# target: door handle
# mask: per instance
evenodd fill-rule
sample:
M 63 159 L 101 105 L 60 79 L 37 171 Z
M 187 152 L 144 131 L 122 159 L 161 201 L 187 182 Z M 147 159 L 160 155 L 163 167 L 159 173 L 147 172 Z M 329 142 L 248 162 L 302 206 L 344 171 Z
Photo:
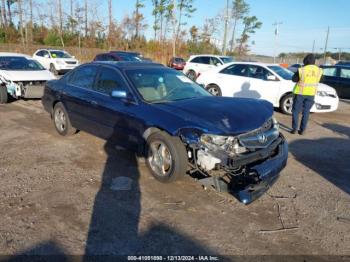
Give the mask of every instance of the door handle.
M 95 101 L 89 101 L 90 104 L 94 106 L 97 106 L 99 104 Z

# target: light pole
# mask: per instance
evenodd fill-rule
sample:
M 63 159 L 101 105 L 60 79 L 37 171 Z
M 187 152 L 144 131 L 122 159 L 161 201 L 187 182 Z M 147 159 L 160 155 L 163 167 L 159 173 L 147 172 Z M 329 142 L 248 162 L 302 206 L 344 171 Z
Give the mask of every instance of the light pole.
M 275 35 L 274 50 L 274 63 L 276 63 L 276 56 L 278 45 L 278 32 L 279 34 L 278 29 L 280 24 L 281 26 L 282 22 L 276 22 L 272 25 L 275 26 Z

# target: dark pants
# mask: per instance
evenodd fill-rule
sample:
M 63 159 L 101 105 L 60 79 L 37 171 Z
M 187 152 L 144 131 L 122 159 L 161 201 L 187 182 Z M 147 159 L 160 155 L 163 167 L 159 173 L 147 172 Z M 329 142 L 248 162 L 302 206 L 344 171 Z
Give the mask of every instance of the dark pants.
M 292 113 L 293 113 L 292 128 L 294 130 L 298 130 L 299 122 L 299 115 L 301 111 L 302 113 L 302 118 L 300 128 L 299 130 L 302 132 L 306 129 L 309 117 L 310 110 L 314 103 L 314 96 L 295 95 L 294 97 Z

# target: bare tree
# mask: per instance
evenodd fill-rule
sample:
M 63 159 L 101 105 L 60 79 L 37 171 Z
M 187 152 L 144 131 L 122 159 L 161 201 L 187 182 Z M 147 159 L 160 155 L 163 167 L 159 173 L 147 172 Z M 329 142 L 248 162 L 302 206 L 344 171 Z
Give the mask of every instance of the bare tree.
M 19 27 L 21 37 L 21 41 L 23 48 L 25 45 L 24 35 L 23 28 L 23 13 L 22 4 L 22 0 L 18 0 L 17 2 L 18 6 L 19 22 L 19 24 L 20 22 Z
M 233 25 L 231 41 L 230 46 L 230 51 L 233 52 L 234 50 L 235 39 L 235 35 L 237 24 L 249 11 L 249 5 L 243 0 L 234 0 L 233 3 L 231 13 L 231 17 L 233 21 Z
M 17 1 L 15 0 L 7 0 L 7 5 L 9 20 L 9 24 L 11 25 L 13 24 L 12 17 L 11 5 L 15 3 Z
M 109 18 L 108 31 L 108 35 L 111 36 L 112 32 L 113 23 L 112 8 L 112 0 L 109 0 L 108 3 L 108 8 Z
M 58 10 L 59 28 L 59 32 L 60 40 L 63 48 L 65 45 L 64 46 L 63 33 L 63 19 L 62 4 L 61 0 L 57 0 Z
M 85 0 L 84 5 L 84 14 L 85 14 L 84 18 L 85 30 L 85 37 L 87 37 L 88 33 L 88 0 Z
M 9 26 L 8 25 L 8 22 L 6 13 L 6 9 L 5 0 L 2 0 L 2 2 L 1 11 L 5 27 Z

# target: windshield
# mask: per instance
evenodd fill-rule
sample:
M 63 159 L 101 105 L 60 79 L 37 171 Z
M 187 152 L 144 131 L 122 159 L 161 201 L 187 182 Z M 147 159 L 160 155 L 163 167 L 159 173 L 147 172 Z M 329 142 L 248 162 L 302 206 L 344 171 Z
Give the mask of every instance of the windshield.
M 168 102 L 173 101 L 193 98 L 205 96 L 212 96 L 207 91 L 181 73 L 171 70 L 164 68 L 153 68 L 149 69 L 143 69 L 127 70 L 126 73 L 129 78 L 143 98 L 145 100 L 149 102 L 156 103 Z
M 292 80 L 292 78 L 294 74 L 293 72 L 287 69 L 280 66 L 268 66 L 268 68 L 275 72 L 277 74 L 281 77 L 286 80 Z
M 62 51 L 58 51 L 58 50 L 56 51 L 50 51 L 51 57 L 54 58 L 72 58 L 72 57 L 69 53 Z
M 3 70 L 17 70 L 30 71 L 45 70 L 45 68 L 35 60 L 24 58 L 26 57 L 12 56 L 4 56 L 0 57 L 0 69 Z
M 223 62 L 224 63 L 226 64 L 227 63 L 235 62 L 234 61 L 232 57 L 220 57 L 220 58 Z

